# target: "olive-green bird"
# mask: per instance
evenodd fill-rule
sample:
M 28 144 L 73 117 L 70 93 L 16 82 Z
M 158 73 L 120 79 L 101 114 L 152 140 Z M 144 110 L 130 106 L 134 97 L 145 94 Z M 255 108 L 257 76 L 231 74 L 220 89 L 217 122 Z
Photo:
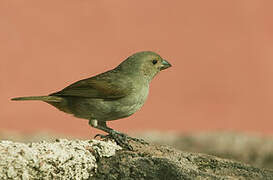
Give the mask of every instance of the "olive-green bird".
M 114 138 L 119 145 L 126 146 L 128 136 L 122 133 L 116 131 L 110 128 L 106 124 L 107 121 L 116 120 L 130 116 L 141 108 L 147 98 L 149 90 L 149 84 L 151 81 L 160 71 L 171 67 L 170 63 L 163 59 L 156 53 L 149 51 L 134 53 L 115 68 L 106 72 L 96 75 L 96 76 L 78 81 L 68 86 L 61 91 L 50 94 L 47 96 L 41 96 L 19 97 L 11 99 L 13 100 L 39 100 L 50 104 L 62 111 L 73 115 L 79 118 L 88 119 L 91 126 L 95 128 L 99 129 L 108 133 L 110 137 Z

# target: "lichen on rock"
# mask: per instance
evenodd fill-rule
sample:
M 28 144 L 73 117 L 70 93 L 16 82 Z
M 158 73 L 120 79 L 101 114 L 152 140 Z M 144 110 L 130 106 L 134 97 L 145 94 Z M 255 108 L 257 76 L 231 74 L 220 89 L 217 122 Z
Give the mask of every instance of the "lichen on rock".
M 109 157 L 114 155 L 117 150 L 122 149 L 112 141 L 107 142 L 95 140 L 76 140 L 56 139 L 56 142 L 47 142 L 43 141 L 38 143 L 30 143 L 26 144 L 9 141 L 0 141 L 0 179 L 21 179 L 25 180 L 32 179 L 68 179 L 72 177 L 75 179 L 88 179 L 95 173 L 97 166 L 97 157 Z

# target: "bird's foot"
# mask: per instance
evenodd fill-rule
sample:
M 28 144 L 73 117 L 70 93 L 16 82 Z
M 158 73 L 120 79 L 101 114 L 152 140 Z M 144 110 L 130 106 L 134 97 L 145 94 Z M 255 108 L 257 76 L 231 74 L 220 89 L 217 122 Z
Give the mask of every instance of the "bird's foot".
M 96 138 L 97 137 L 103 138 L 101 139 L 106 139 L 111 138 L 109 139 L 114 139 L 115 142 L 122 147 L 129 150 L 133 150 L 133 147 L 129 144 L 129 140 L 132 141 L 138 142 L 142 144 L 149 144 L 142 139 L 138 139 L 138 138 L 131 137 L 123 133 L 117 132 L 119 131 L 112 130 L 108 135 L 104 135 L 98 134 L 94 137 Z
M 142 144 L 146 145 L 150 144 L 144 140 L 139 138 L 135 138 L 133 137 L 127 136 L 128 139 Z
M 113 139 L 114 139 L 117 144 L 124 148 L 129 150 L 133 150 L 133 148 L 129 143 L 129 141 L 128 141 L 130 137 L 127 135 L 113 130 L 113 131 L 110 132 L 109 136 Z
M 102 139 L 105 139 L 110 138 L 109 135 L 96 134 L 94 137 L 95 140 L 97 137 L 98 137 Z

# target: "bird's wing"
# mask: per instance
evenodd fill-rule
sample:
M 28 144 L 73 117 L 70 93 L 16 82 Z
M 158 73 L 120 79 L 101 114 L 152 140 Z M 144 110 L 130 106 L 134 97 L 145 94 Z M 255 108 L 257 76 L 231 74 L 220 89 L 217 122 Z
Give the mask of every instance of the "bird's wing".
M 55 93 L 50 94 L 50 96 L 69 96 L 84 97 L 89 98 L 110 99 L 118 99 L 127 96 L 131 91 L 131 86 L 129 82 L 125 79 L 120 77 L 117 73 L 113 73 L 109 71 L 109 72 L 104 73 L 90 78 L 81 80 L 72 84 L 60 91 Z

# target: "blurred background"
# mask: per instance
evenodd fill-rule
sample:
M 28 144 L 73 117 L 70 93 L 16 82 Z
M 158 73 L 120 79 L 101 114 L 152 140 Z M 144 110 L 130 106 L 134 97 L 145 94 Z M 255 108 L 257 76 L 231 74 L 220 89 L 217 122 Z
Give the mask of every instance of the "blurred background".
M 89 77 L 113 68 L 130 55 L 138 51 L 149 50 L 157 52 L 171 63 L 174 67 L 160 73 L 153 81 L 151 85 L 149 98 L 141 110 L 129 118 L 111 122 L 109 126 L 126 133 L 151 130 L 187 133 L 214 131 L 235 131 L 271 135 L 273 131 L 273 81 L 273 13 L 272 9 L 273 1 L 264 1 L 232 0 L 226 1 L 210 0 L 206 1 L 200 0 L 184 1 L 186 0 L 167 1 L 149 0 L 128 1 L 120 0 L 112 1 L 108 0 L 90 1 L 86 0 L 78 1 L 28 0 L 30 1 L 0 1 L 0 125 L 0 131 L 10 131 L 22 133 L 50 132 L 52 133 L 87 138 L 99 132 L 88 126 L 87 120 L 76 118 L 64 113 L 45 103 L 36 101 L 20 102 L 11 102 L 10 98 L 18 96 L 45 95 L 57 91 L 78 80 Z

